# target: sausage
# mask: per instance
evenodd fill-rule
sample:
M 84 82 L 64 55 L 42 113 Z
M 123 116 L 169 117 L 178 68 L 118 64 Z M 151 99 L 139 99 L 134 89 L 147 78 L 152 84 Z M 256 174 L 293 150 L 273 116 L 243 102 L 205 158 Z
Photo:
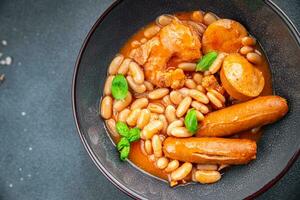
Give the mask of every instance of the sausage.
M 241 100 L 247 100 L 258 96 L 262 91 L 265 85 L 265 81 L 262 72 L 255 67 L 244 57 L 237 53 L 235 54 L 229 54 L 224 60 L 223 65 L 221 69 L 220 76 L 221 81 L 223 86 L 229 95 L 236 99 Z
M 233 165 L 246 164 L 252 160 L 256 158 L 256 148 L 257 150 L 256 142 L 251 140 L 245 139 L 212 138 L 198 138 L 194 137 L 182 139 L 169 137 L 163 142 L 163 147 L 164 155 L 169 158 L 179 160 L 185 162 L 189 162 L 201 164 L 226 164 Z
M 281 118 L 286 114 L 288 110 L 288 106 L 286 101 L 284 98 L 277 96 L 265 96 L 261 97 L 258 97 L 252 100 L 242 103 L 238 104 L 210 113 L 206 116 L 202 122 L 201 126 L 198 130 L 197 135 L 199 137 L 207 136 L 205 137 L 218 137 L 227 136 L 243 131 L 248 130 L 252 128 L 258 127 L 275 122 Z
M 208 26 L 203 35 L 202 40 L 203 50 L 205 54 L 211 51 L 223 52 L 228 53 L 237 53 L 242 46 L 242 38 L 248 35 L 246 30 L 244 26 L 237 22 L 233 20 L 227 19 L 221 19 L 214 22 Z

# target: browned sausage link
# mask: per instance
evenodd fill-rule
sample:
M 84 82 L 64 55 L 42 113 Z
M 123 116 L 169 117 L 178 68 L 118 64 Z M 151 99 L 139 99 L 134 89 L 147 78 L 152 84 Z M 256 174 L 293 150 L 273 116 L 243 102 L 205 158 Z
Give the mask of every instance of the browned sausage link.
M 163 149 L 165 157 L 178 160 L 185 162 L 189 162 L 203 164 L 229 164 L 231 165 L 246 164 L 250 161 L 256 158 L 256 142 L 246 139 L 238 139 L 216 138 L 196 138 L 196 137 L 181 139 L 169 137 L 163 142 Z
M 288 110 L 288 106 L 286 100 L 278 96 L 265 96 L 263 97 L 259 97 L 249 101 L 231 106 L 208 114 L 202 122 L 201 127 L 198 132 L 196 136 L 214 137 L 218 137 L 227 136 L 243 131 L 248 130 L 252 128 L 258 127 L 275 122 L 281 118 L 286 114 Z

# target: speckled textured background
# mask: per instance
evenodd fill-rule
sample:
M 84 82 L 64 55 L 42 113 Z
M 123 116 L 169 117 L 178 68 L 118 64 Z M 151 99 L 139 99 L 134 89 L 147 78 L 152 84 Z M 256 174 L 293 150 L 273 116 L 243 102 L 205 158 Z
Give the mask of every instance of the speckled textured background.
M 113 186 L 96 168 L 85 151 L 76 132 L 71 109 L 71 82 L 74 64 L 80 48 L 87 33 L 98 17 L 112 2 L 111 0 L 65 0 L 61 1 L 51 0 L 36 1 L 32 0 L 0 0 L 0 40 L 7 40 L 7 46 L 0 45 L 0 50 L 4 55 L 13 56 L 13 64 L 9 66 L 0 66 L 0 73 L 6 74 L 6 80 L 0 87 L 0 199 L 89 199 L 126 199 L 129 198 Z M 259 197 L 259 199 L 298 199 L 300 194 L 300 160 L 298 160 L 285 177 L 266 193 Z M 284 10 L 300 30 L 300 0 L 281 1 L 275 0 L 278 5 Z

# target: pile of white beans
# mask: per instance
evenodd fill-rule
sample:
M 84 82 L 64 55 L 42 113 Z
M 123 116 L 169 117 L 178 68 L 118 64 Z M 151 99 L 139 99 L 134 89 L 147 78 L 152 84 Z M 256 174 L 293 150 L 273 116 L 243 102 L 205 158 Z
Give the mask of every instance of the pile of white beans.
M 202 86 L 203 73 L 196 72 L 192 73 L 190 67 L 194 67 L 196 63 L 181 63 L 179 67 L 192 74 L 186 78 L 184 87 L 177 90 L 172 90 L 169 88 L 157 88 L 151 83 L 145 80 L 143 69 L 135 62 L 129 58 L 126 58 L 122 55 L 117 55 L 110 64 L 107 77 L 104 88 L 104 96 L 101 102 L 101 116 L 105 119 L 109 131 L 115 136 L 118 134 L 115 129 L 116 122 L 119 121 L 126 123 L 129 127 L 137 127 L 141 129 L 141 150 L 154 164 L 154 166 L 169 174 L 171 186 L 177 185 L 179 181 L 183 181 L 193 170 L 193 180 L 202 183 L 210 183 L 218 181 L 221 177 L 220 173 L 218 172 L 219 166 L 215 165 L 198 165 L 194 167 L 191 163 L 181 163 L 177 160 L 170 160 L 164 156 L 162 149 L 162 144 L 166 137 L 171 136 L 181 138 L 193 136 L 184 126 L 184 116 L 190 108 L 195 108 L 198 121 L 204 120 L 205 115 L 212 111 L 212 105 L 217 109 L 224 107 L 226 99 L 222 94 L 213 89 L 207 89 Z M 113 79 L 116 74 L 125 74 L 130 90 L 124 100 L 115 100 L 111 95 L 111 84 Z
M 181 163 L 177 160 L 170 160 L 164 156 L 162 149 L 162 144 L 166 137 L 170 136 L 180 138 L 191 137 L 191 133 L 184 127 L 184 116 L 190 108 L 195 108 L 198 121 L 204 120 L 205 115 L 212 111 L 212 105 L 217 109 L 224 107 L 226 99 L 222 94 L 213 89 L 206 89 L 201 84 L 204 74 L 197 72 L 191 73 L 190 66 L 194 67 L 196 63 L 181 63 L 180 68 L 190 72 L 191 76 L 186 78 L 184 87 L 177 90 L 172 90 L 169 88 L 157 88 L 152 84 L 144 79 L 144 73 L 142 67 L 132 60 L 121 55 L 117 55 L 111 63 L 108 72 L 109 74 L 106 80 L 104 88 L 104 96 L 101 102 L 101 115 L 106 121 L 107 126 L 112 135 L 117 136 L 115 125 L 117 121 L 123 122 L 132 127 L 137 127 L 141 129 L 141 150 L 157 168 L 162 170 L 169 175 L 170 185 L 174 186 L 181 182 L 185 182 L 184 179 L 192 172 L 193 180 L 202 183 L 212 183 L 218 181 L 221 177 L 218 165 L 199 165 L 194 166 L 190 163 Z M 113 79 L 116 74 L 122 74 L 126 76 L 130 90 L 124 100 L 116 100 L 111 97 L 111 84 Z
M 100 107 L 101 116 L 106 120 L 106 125 L 111 134 L 116 137 L 118 134 L 115 128 L 116 122 L 119 121 L 126 123 L 129 127 L 137 127 L 141 129 L 141 150 L 158 169 L 162 170 L 169 175 L 169 181 L 171 186 L 175 186 L 179 183 L 184 183 L 186 178 L 192 173 L 192 180 L 203 184 L 217 182 L 221 177 L 220 170 L 227 166 L 223 165 L 200 164 L 182 163 L 177 160 L 171 160 L 165 157 L 161 147 L 163 142 L 168 136 L 183 138 L 192 136 L 190 132 L 184 127 L 184 119 L 185 115 L 189 109 L 195 108 L 197 115 L 197 120 L 200 121 L 204 119 L 205 115 L 213 110 L 222 109 L 225 105 L 226 99 L 220 92 L 213 88 L 203 86 L 202 81 L 205 76 L 212 76 L 220 70 L 223 61 L 227 54 L 225 53 L 219 53 L 217 57 L 209 69 L 206 73 L 195 72 L 196 63 L 182 63 L 177 66 L 188 74 L 183 87 L 177 90 L 173 90 L 169 88 L 157 88 L 151 83 L 145 80 L 144 70 L 135 61 L 120 54 L 113 59 L 108 69 L 108 76 L 105 82 L 103 96 Z M 159 32 L 160 28 L 170 23 L 173 17 L 169 15 L 163 15 L 157 18 L 156 25 L 150 27 L 144 31 L 144 37 L 139 41 L 135 40 L 130 45 L 135 48 L 144 43 Z M 122 74 L 125 76 L 129 86 L 129 90 L 125 99 L 121 100 L 113 99 L 111 92 L 111 86 L 113 78 L 118 74 Z M 240 53 L 245 56 L 251 63 L 258 64 L 261 60 L 261 54 L 253 47 L 256 43 L 255 39 L 250 37 L 245 37 L 242 42 L 244 46 L 241 48 Z M 195 11 L 192 15 L 195 21 L 201 19 L 206 26 L 217 20 L 219 18 L 212 13 L 203 13 L 199 11 Z

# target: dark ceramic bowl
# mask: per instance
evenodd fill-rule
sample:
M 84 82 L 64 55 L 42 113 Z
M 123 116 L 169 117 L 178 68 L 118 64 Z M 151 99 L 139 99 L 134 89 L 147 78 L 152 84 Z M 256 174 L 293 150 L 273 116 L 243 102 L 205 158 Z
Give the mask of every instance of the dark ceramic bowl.
M 80 138 L 89 154 L 96 165 L 106 177 L 120 189 L 132 197 L 144 199 L 235 199 L 252 198 L 265 191 L 281 178 L 298 156 L 300 143 L 299 131 L 300 127 L 300 80 L 300 61 L 299 34 L 285 14 L 270 1 L 252 0 L 241 1 L 237 0 L 228 1 L 210 0 L 179 0 L 175 1 L 167 0 L 126 0 L 115 2 L 97 21 L 89 33 L 80 52 L 75 68 L 73 84 L 73 110 Z M 142 27 L 152 21 L 158 16 L 165 13 L 172 13 L 180 11 L 189 11 L 199 9 L 213 12 L 221 17 L 234 19 L 242 23 L 260 42 L 269 60 L 273 77 L 274 90 L 276 94 L 284 97 L 288 100 L 290 111 L 284 119 L 267 127 L 259 145 L 257 159 L 248 165 L 234 167 L 223 175 L 222 180 L 215 184 L 209 185 L 192 184 L 184 187 L 170 188 L 167 183 L 145 174 L 127 162 L 121 164 L 116 150 L 106 131 L 103 121 L 99 116 L 99 105 L 108 66 L 111 60 L 130 36 Z

